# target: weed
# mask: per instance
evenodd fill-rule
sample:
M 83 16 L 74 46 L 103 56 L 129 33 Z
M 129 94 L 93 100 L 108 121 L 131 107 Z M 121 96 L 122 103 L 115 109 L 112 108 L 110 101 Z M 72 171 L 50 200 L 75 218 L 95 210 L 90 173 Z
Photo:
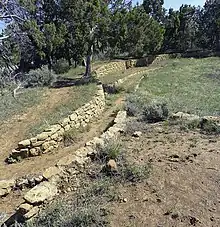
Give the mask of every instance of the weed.
M 119 141 L 115 140 L 116 141 L 110 141 L 103 146 L 99 148 L 98 149 L 97 160 L 101 161 L 101 163 L 105 163 L 109 160 L 112 159 L 116 160 L 119 156 L 121 152 L 121 143 Z

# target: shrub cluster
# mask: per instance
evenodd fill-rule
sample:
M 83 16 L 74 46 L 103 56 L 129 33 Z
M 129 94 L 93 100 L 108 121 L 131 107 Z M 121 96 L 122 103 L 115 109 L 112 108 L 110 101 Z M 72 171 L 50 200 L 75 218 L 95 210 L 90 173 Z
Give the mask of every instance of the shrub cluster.
M 65 59 L 61 59 L 57 61 L 53 66 L 53 71 L 57 74 L 63 74 L 68 72 L 70 68 L 70 67 L 68 63 Z
M 51 86 L 53 82 L 54 82 L 56 77 L 55 76 L 53 72 L 49 70 L 47 66 L 42 66 L 44 67 L 34 70 L 30 70 L 29 73 L 27 73 L 22 76 L 22 80 L 26 88 L 27 87 L 36 87 Z

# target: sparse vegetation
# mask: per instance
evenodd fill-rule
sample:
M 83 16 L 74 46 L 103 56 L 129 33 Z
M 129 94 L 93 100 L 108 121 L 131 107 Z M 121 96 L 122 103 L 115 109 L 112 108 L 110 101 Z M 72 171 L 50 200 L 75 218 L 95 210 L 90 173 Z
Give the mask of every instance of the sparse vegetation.
M 79 86 L 73 86 L 71 89 L 68 100 L 66 100 L 58 105 L 53 111 L 52 113 L 45 113 L 45 115 L 41 117 L 40 121 L 39 121 L 34 125 L 33 125 L 27 133 L 27 136 L 33 136 L 40 132 L 49 126 L 58 122 L 69 115 L 75 110 L 80 107 L 91 99 L 95 93 L 96 91 L 96 85 L 93 83 L 89 83 L 91 84 L 87 84 Z

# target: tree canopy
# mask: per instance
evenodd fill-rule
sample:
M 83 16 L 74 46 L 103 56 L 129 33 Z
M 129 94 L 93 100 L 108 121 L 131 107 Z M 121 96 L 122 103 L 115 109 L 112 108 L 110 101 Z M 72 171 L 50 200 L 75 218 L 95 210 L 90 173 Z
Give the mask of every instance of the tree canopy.
M 132 1 L 128 0 L 62 0 L 58 1 L 54 0 L 2 0 L 0 3 L 0 20 L 4 21 L 7 25 L 0 37 L 0 64 L 7 68 L 11 65 L 17 65 L 21 71 L 25 71 L 47 65 L 50 70 L 59 59 L 65 59 L 69 65 L 73 64 L 78 65 L 84 60 L 88 66 L 85 75 L 91 75 L 90 63 L 93 55 L 108 58 L 112 58 L 120 56 L 127 57 L 140 57 L 165 52 L 184 52 L 195 49 L 210 49 L 216 51 L 220 50 L 220 3 L 216 0 L 208 0 L 203 7 L 197 7 L 190 5 L 182 5 L 178 10 L 170 9 L 164 9 L 164 0 L 144 0 L 142 5 L 132 6 Z

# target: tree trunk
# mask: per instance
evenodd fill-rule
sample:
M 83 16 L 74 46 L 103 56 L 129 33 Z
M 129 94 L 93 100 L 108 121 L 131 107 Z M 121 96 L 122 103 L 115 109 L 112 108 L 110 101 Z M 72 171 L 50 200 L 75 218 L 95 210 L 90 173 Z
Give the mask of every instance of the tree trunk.
M 93 45 L 91 45 L 88 51 L 86 59 L 86 71 L 84 75 L 84 77 L 91 77 L 91 73 L 92 71 L 91 67 L 91 63 L 93 51 Z
M 84 77 L 90 77 L 91 75 L 91 55 L 87 55 L 86 62 L 86 71 L 84 75 Z

